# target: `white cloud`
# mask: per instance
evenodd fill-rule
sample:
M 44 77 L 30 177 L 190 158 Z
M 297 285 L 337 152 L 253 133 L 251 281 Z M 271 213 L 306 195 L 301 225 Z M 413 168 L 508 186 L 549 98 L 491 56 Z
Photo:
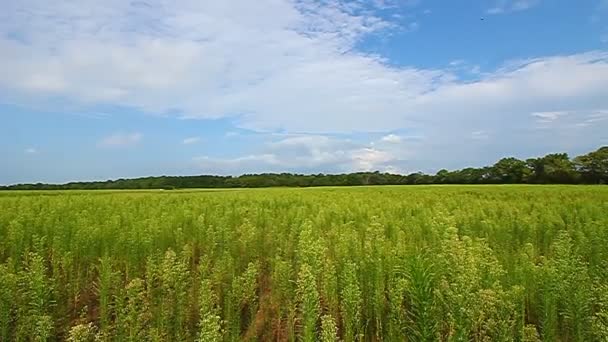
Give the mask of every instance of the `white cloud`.
M 98 147 L 111 148 L 124 147 L 133 146 L 139 143 L 143 138 L 143 134 L 136 132 L 132 133 L 119 133 L 113 134 L 104 138 L 98 142 Z
M 368 84 L 374 82 L 373 68 L 383 69 L 379 58 L 353 52 L 353 45 L 366 34 L 378 31 L 393 25 L 373 15 L 365 5 L 357 2 L 264 0 L 260 2 L 225 1 L 217 2 L 152 0 L 147 2 L 128 2 L 113 0 L 103 2 L 89 1 L 75 3 L 67 0 L 50 3 L 34 0 L 9 3 L 0 16 L 0 33 L 13 33 L 22 39 L 0 39 L 0 48 L 3 58 L 0 70 L 5 76 L 0 81 L 0 89 L 15 102 L 48 101 L 58 98 L 84 106 L 100 103 L 117 104 L 155 113 L 177 112 L 184 116 L 209 118 L 246 115 L 254 122 L 256 114 L 266 110 L 273 97 L 268 92 L 288 95 L 285 101 L 278 103 L 272 114 L 283 113 L 286 106 L 309 99 L 326 102 L 332 98 L 325 91 L 338 84 L 353 70 L 353 80 L 368 79 Z M 318 109 L 342 110 L 352 106 L 343 95 L 354 96 L 347 85 L 342 84 L 335 92 L 341 98 Z M 317 91 L 313 91 L 322 77 L 334 67 L 342 70 L 332 82 Z M 294 81 L 301 84 L 302 89 L 293 89 Z M 295 94 L 301 90 L 305 90 L 299 100 Z M 354 91 L 364 90 L 362 86 L 356 86 Z
M 392 163 L 402 163 L 401 155 L 395 151 L 387 148 L 381 149 L 354 142 L 350 140 L 319 135 L 291 135 L 276 141 L 266 144 L 258 153 L 232 158 L 214 158 L 207 156 L 197 157 L 193 160 L 201 172 L 227 174 L 238 174 L 244 172 L 286 172 L 302 171 L 309 172 L 342 172 L 384 170 L 389 168 L 396 170 Z
M 603 121 L 607 121 L 608 119 L 608 110 L 599 110 L 597 111 L 592 113 L 588 115 L 585 121 L 591 123 L 593 123 Z
M 154 114 L 176 115 L 188 118 L 228 118 L 240 128 L 262 131 L 306 132 L 320 134 L 332 133 L 405 131 L 424 137 L 424 144 L 403 138 L 401 144 L 417 144 L 416 149 L 407 148 L 407 157 L 427 158 L 420 163 L 432 164 L 435 157 L 444 166 L 441 155 L 466 161 L 481 150 L 509 148 L 518 149 L 539 141 L 535 128 L 540 118 L 529 113 L 569 112 L 582 113 L 599 108 L 608 108 L 608 52 L 599 51 L 508 62 L 497 70 L 480 72 L 478 67 L 465 64 L 434 69 L 392 64 L 381 56 L 360 52 L 355 48 L 362 39 L 394 29 L 397 24 L 376 13 L 378 7 L 393 6 L 400 1 L 379 2 L 323 0 L 200 1 L 196 0 L 129 2 L 117 0 L 56 1 L 23 0 L 7 2 L 0 13 L 0 101 L 60 110 L 66 106 L 93 111 L 100 105 L 123 106 Z M 584 123 L 586 116 L 559 117 L 547 131 L 547 138 L 564 135 L 572 146 L 598 143 L 608 126 L 605 121 L 578 129 L 563 126 L 561 122 Z M 353 148 L 342 147 L 342 156 L 321 145 L 309 146 L 309 157 L 319 160 L 338 160 L 340 165 L 355 165 Z M 494 2 L 502 12 L 529 9 L 539 1 L 518 1 Z M 308 165 L 303 161 L 291 162 L 277 151 L 261 151 L 262 162 L 269 164 L 268 155 L 277 155 L 277 165 Z M 491 139 L 471 139 L 471 131 L 492 132 Z M 474 78 L 460 78 L 459 66 L 476 73 Z M 403 160 L 402 152 L 390 150 L 397 160 Z M 470 143 L 463 147 L 453 143 L 464 139 Z M 374 153 L 359 151 L 361 156 Z
M 23 151 L 27 154 L 34 154 L 38 153 L 38 150 L 36 148 L 30 147 L 24 150 L 26 151 Z
M 460 66 L 466 63 L 464 60 L 458 59 L 459 60 L 454 60 L 450 62 L 449 61 L 449 65 L 453 67 Z
M 593 108 L 608 106 L 608 80 L 608 58 L 608 54 L 601 52 L 576 55 L 542 58 L 512 63 L 491 74 L 484 75 L 481 79 L 469 83 L 451 82 L 441 85 L 435 90 L 419 96 L 409 108 L 415 108 L 426 114 L 420 116 L 420 120 L 428 120 L 442 126 L 446 130 L 453 129 L 456 122 L 469 121 L 473 120 L 482 123 L 492 124 L 503 130 L 521 124 L 527 113 Z
M 576 113 L 578 120 L 575 124 L 575 126 L 581 128 L 585 128 L 593 126 L 597 126 L 601 127 L 608 123 L 608 110 L 598 110 L 585 113 Z
M 608 122 L 608 110 L 604 109 L 596 109 L 598 110 L 568 111 L 562 111 L 546 112 L 532 113 L 532 116 L 537 117 L 536 121 L 539 125 L 536 127 L 543 129 L 562 126 L 561 127 L 575 126 L 580 128 L 589 127 L 593 125 L 599 125 L 601 128 L 605 122 Z
M 486 11 L 489 14 L 499 14 L 511 12 L 527 10 L 532 8 L 540 4 L 541 0 L 496 0 L 494 6 Z
M 460 59 L 456 59 L 448 63 L 448 68 L 446 69 L 458 75 L 463 75 L 472 76 L 475 78 L 479 77 L 481 73 L 481 67 L 478 65 L 471 64 L 464 60 Z
M 510 64 L 491 73 L 479 74 L 475 81 L 462 81 L 452 71 L 390 66 L 381 57 L 357 52 L 353 44 L 367 34 L 387 29 L 393 25 L 366 11 L 354 9 L 333 1 L 324 6 L 317 2 L 266 0 L 261 3 L 180 1 L 170 4 L 155 0 L 144 6 L 118 1 L 109 1 L 103 5 L 90 1 L 79 3 L 61 1 L 53 3 L 26 0 L 11 3 L 0 23 L 0 32 L 18 32 L 22 40 L 0 39 L 1 64 L 0 98 L 25 105 L 46 101 L 49 106 L 68 103 L 85 109 L 96 104 L 108 104 L 132 107 L 151 113 L 172 113 L 191 118 L 231 117 L 243 129 L 312 132 L 390 131 L 396 128 L 410 128 L 430 120 L 439 122 L 478 118 L 486 121 L 501 116 L 553 110 L 555 106 L 580 109 L 588 104 L 594 107 L 608 105 L 608 55 L 603 52 L 539 58 Z M 265 15 L 257 15 L 263 7 Z M 279 18 L 268 22 L 267 17 Z
M 381 141 L 391 143 L 400 143 L 402 139 L 400 136 L 394 134 L 390 134 L 381 138 Z
M 396 5 L 394 1 L 380 0 L 372 0 L 373 4 L 377 7 L 382 9 L 386 9 L 395 7 Z
M 382 171 L 387 173 L 396 174 L 405 174 L 409 173 L 405 170 L 395 166 L 391 165 L 390 165 L 386 167 Z
M 489 137 L 489 133 L 483 130 L 478 130 L 480 131 L 473 131 L 471 134 L 471 138 L 475 140 L 487 140 Z
M 362 148 L 352 152 L 353 170 L 368 171 L 377 170 L 379 166 L 395 160 L 395 156 L 389 152 L 380 150 L 373 148 Z
M 202 172 L 213 174 L 227 174 L 238 175 L 245 172 L 249 173 L 264 172 L 282 172 L 287 170 L 283 168 L 282 163 L 277 159 L 275 155 L 269 154 L 260 154 L 258 155 L 249 155 L 241 157 L 231 158 L 214 158 L 206 156 L 196 157 L 193 160 L 197 168 Z
M 485 11 L 489 14 L 500 14 L 504 12 L 504 9 L 499 7 L 493 7 Z
M 200 137 L 189 137 L 182 140 L 182 144 L 187 145 L 194 144 L 200 142 Z
M 547 123 L 552 122 L 556 120 L 560 117 L 564 116 L 568 114 L 568 112 L 564 111 L 551 111 L 549 112 L 536 112 L 531 114 L 532 116 L 537 118 L 537 122 L 543 123 Z

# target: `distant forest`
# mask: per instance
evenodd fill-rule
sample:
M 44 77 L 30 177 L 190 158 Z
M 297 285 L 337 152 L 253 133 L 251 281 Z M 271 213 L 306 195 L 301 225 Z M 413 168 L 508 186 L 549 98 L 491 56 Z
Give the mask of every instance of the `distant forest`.
M 361 172 L 345 174 L 313 174 L 309 175 L 286 173 L 245 174 L 237 177 L 208 175 L 190 176 L 166 176 L 86 182 L 74 182 L 63 184 L 19 184 L 7 186 L 0 186 L 0 190 L 58 190 L 81 189 L 175 189 L 198 188 L 236 188 L 285 187 L 342 186 L 373 185 L 410 185 L 433 184 L 608 184 L 608 146 L 604 146 L 595 151 L 571 159 L 566 153 L 549 154 L 542 157 L 521 160 L 511 157 L 501 159 L 493 165 L 479 168 L 467 168 L 451 171 L 443 169 L 432 175 L 419 172 L 404 175 L 375 172 Z

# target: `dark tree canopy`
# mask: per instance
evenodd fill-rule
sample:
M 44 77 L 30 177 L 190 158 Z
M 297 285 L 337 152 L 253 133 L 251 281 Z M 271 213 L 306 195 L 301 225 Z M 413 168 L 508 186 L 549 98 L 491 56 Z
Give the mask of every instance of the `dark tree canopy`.
M 574 165 L 580 176 L 584 182 L 591 183 L 604 184 L 608 183 L 608 145 L 590 153 L 585 155 L 579 156 L 574 159 Z
M 608 184 L 608 146 L 604 146 L 595 151 L 570 159 L 567 153 L 554 153 L 541 157 L 522 160 L 512 157 L 502 158 L 493 165 L 479 168 L 468 168 L 451 171 L 443 169 L 432 175 L 419 172 L 404 175 L 375 172 L 361 172 L 345 174 L 315 174 L 311 175 L 284 173 L 245 174 L 237 177 L 208 175 L 190 176 L 167 176 L 87 182 L 74 182 L 63 184 L 19 184 L 7 186 L 0 186 L 0 190 L 57 190 L 80 189 L 162 189 L 199 188 L 249 188 L 282 186 L 289 187 L 338 186 L 375 185 L 461 184 Z

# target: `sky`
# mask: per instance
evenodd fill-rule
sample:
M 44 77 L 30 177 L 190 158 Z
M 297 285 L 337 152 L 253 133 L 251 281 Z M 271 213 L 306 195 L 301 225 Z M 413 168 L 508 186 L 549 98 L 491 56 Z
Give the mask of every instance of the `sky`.
M 578 155 L 608 144 L 608 0 L 254 0 L 76 0 L 0 0 L 0 184 L 110 179 L 157 175 L 238 174 L 263 172 L 336 173 L 374 170 L 404 174 L 489 165 L 503 157 L 528 158 L 558 151 Z

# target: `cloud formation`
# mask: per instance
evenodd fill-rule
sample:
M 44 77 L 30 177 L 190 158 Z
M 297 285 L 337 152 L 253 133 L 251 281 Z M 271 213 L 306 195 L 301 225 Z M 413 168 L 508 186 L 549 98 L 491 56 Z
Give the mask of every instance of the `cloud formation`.
M 350 139 L 320 135 L 290 135 L 268 143 L 261 147 L 258 153 L 232 158 L 214 158 L 206 156 L 195 157 L 193 160 L 199 171 L 206 173 L 239 174 L 244 170 L 251 172 L 329 172 L 334 173 L 377 170 L 389 172 L 404 172 L 409 164 L 407 159 L 410 155 L 411 150 L 417 143 L 411 143 L 404 140 L 386 142 L 384 139 L 368 143 L 356 142 Z
M 497 0 L 494 6 L 486 11 L 489 14 L 500 14 L 519 11 L 527 10 L 532 8 L 540 4 L 542 0 Z
M 400 143 L 401 141 L 401 137 L 397 135 L 393 134 L 389 134 L 381 138 L 381 141 L 391 143 Z
M 537 122 L 542 123 L 548 123 L 552 122 L 556 120 L 560 117 L 564 116 L 568 114 L 568 112 L 564 111 L 552 111 L 550 112 L 536 112 L 531 114 L 532 116 L 537 118 Z
M 187 145 L 195 144 L 196 143 L 200 142 L 200 137 L 189 137 L 182 140 L 182 144 Z
M 107 148 L 113 148 L 133 146 L 138 144 L 143 138 L 143 134 L 136 132 L 131 133 L 116 133 L 108 136 L 104 138 L 98 142 L 98 147 Z
M 95 1 L 50 3 L 32 0 L 11 2 L 0 23 L 1 32 L 13 32 L 12 38 L 0 38 L 0 47 L 4 62 L 0 63 L 2 99 L 23 104 L 39 101 L 55 106 L 68 103 L 86 108 L 99 104 L 110 104 L 136 108 L 149 113 L 170 113 L 189 118 L 232 118 L 238 126 L 255 130 L 285 129 L 289 131 L 312 132 L 388 131 L 397 128 L 415 127 L 419 122 L 469 119 L 475 117 L 485 120 L 497 116 L 577 108 L 587 104 L 608 108 L 608 56 L 604 51 L 562 56 L 553 56 L 509 63 L 497 70 L 484 73 L 474 82 L 461 80 L 449 70 L 387 65 L 381 57 L 358 52 L 353 48 L 358 40 L 393 26 L 359 2 L 317 1 L 281 1 L 265 0 L 261 3 L 180 1 L 168 5 L 160 0 L 141 2 L 108 1 L 102 4 Z M 519 8 L 531 6 L 531 1 L 500 2 L 502 7 Z
M 260 148 L 259 153 L 227 159 L 200 158 L 207 166 L 214 163 L 229 169 L 236 164 L 259 163 L 276 169 L 298 167 L 305 169 L 325 166 L 336 169 L 398 166 L 403 160 L 416 160 L 423 166 L 449 155 L 454 159 L 463 156 L 483 156 L 486 150 L 522 149 L 527 142 L 539 143 L 539 130 L 546 132 L 548 138 L 560 136 L 569 147 L 597 144 L 608 125 L 603 119 L 587 126 L 590 115 L 608 109 L 608 52 L 601 51 L 542 57 L 507 62 L 494 70 L 481 70 L 458 61 L 445 68 L 422 68 L 409 65 L 390 63 L 381 56 L 360 51 L 357 46 L 363 39 L 399 28 L 404 32 L 411 23 L 400 23 L 379 15 L 379 11 L 402 5 L 400 1 L 279 0 L 241 1 L 156 0 L 134 1 L 109 0 L 59 1 L 23 0 L 6 3 L 0 16 L 0 75 L 0 102 L 45 106 L 55 110 L 68 106 L 85 112 L 101 105 L 131 108 L 151 114 L 161 114 L 194 119 L 227 118 L 238 127 L 260 132 L 305 132 L 316 138 L 296 138 Z M 338 142 L 324 134 L 363 132 L 387 133 L 406 131 L 423 138 L 416 141 L 389 135 L 371 145 L 350 146 L 346 141 Z M 494 3 L 493 14 L 529 9 L 541 2 L 531 0 L 502 0 Z M 105 147 L 131 145 L 142 139 L 141 133 L 109 136 L 98 144 Z M 461 78 L 458 68 L 474 69 L 475 78 Z M 570 113 L 554 119 L 548 113 Z M 296 149 L 297 153 L 288 155 L 281 151 Z M 394 152 L 396 146 L 407 152 Z M 577 126 L 565 127 L 565 121 Z M 508 141 L 518 140 L 517 147 Z

